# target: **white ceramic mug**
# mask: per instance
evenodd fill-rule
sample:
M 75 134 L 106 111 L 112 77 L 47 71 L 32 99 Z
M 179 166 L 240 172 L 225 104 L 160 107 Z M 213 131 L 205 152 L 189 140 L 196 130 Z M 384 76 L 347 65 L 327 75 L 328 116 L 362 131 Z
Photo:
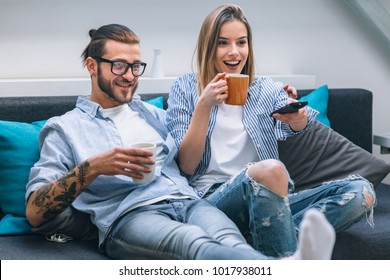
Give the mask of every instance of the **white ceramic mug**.
M 137 183 L 138 184 L 145 184 L 151 182 L 154 176 L 155 164 L 151 165 L 144 165 L 148 167 L 153 171 L 149 173 L 145 173 L 141 172 L 143 176 L 143 179 L 133 178 L 133 182 Z M 152 143 L 149 143 L 143 142 L 141 143 L 134 143 L 130 145 L 130 148 L 145 149 L 153 152 L 153 155 L 152 157 L 155 161 L 156 157 L 156 144 Z

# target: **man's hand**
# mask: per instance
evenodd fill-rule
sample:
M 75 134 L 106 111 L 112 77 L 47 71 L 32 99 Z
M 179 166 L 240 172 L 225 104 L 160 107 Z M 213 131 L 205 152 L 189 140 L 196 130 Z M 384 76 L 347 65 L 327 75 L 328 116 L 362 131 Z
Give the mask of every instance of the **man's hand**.
M 98 175 L 122 175 L 138 179 L 142 179 L 144 177 L 139 172 L 150 173 L 151 169 L 143 165 L 151 165 L 155 164 L 155 160 L 152 158 L 153 152 L 144 149 L 134 148 L 118 147 L 92 158 L 88 160 L 90 164 L 90 170 Z

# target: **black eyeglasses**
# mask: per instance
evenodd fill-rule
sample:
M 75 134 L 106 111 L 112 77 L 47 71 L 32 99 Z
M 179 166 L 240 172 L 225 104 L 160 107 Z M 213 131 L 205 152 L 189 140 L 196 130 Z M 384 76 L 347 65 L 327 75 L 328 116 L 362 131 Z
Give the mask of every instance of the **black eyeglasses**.
M 142 62 L 128 63 L 120 61 L 113 61 L 99 57 L 93 57 L 96 61 L 100 62 L 111 63 L 111 72 L 116 75 L 121 76 L 127 73 L 128 69 L 131 68 L 132 74 L 136 77 L 141 76 L 144 72 L 146 67 L 146 63 Z

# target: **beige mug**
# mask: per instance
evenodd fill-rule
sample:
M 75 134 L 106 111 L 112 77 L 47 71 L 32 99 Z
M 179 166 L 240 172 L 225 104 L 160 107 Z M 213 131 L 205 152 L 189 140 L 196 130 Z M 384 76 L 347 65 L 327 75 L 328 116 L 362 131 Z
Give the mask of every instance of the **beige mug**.
M 249 80 L 249 75 L 241 74 L 226 74 L 225 78 L 227 82 L 228 90 L 227 89 L 228 96 L 226 100 L 225 99 L 225 104 L 234 105 L 244 105 L 246 102 L 248 92 Z
M 155 164 L 151 165 L 144 165 L 148 167 L 153 171 L 149 173 L 145 173 L 141 172 L 142 176 L 143 174 L 143 179 L 133 178 L 133 182 L 134 182 L 138 184 L 145 184 L 151 182 L 153 179 L 155 167 Z M 145 149 L 153 152 L 153 156 L 152 157 L 155 161 L 156 157 L 156 144 L 152 143 L 140 142 L 142 143 L 134 143 L 129 146 L 131 148 Z

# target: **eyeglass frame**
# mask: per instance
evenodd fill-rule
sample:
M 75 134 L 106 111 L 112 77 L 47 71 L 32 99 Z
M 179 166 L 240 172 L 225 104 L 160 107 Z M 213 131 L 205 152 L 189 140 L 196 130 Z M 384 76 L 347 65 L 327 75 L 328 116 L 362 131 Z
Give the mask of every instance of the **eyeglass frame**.
M 138 77 L 144 74 L 147 64 L 148 63 L 142 62 L 129 63 L 125 62 L 116 60 L 109 60 L 101 57 L 97 57 L 91 57 L 94 59 L 98 62 L 109 63 L 111 64 L 111 71 L 114 75 L 121 76 L 125 75 L 128 71 L 130 67 L 132 74 L 134 77 Z M 126 67 L 123 73 L 121 74 L 114 73 L 113 69 L 114 65 L 114 63 L 121 63 L 126 64 Z M 142 73 L 138 75 L 134 74 L 134 70 L 133 69 L 134 65 L 140 65 L 144 67 Z

